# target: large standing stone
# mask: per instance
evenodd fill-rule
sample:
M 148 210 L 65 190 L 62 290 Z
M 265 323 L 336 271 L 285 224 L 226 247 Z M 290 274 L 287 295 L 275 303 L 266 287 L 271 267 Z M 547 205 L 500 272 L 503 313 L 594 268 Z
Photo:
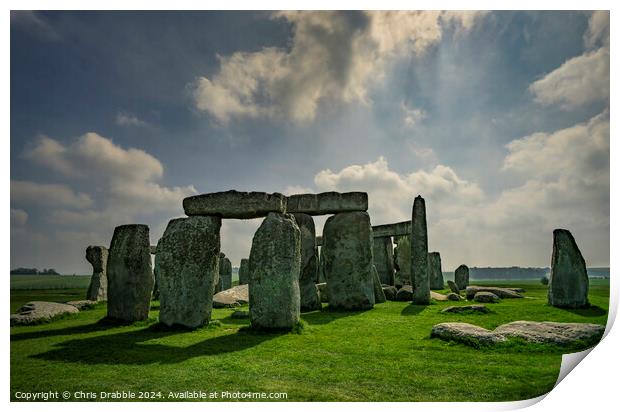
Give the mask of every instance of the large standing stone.
M 394 285 L 394 266 L 393 247 L 392 238 L 388 236 L 389 237 L 374 237 L 373 242 L 373 252 L 374 264 L 378 273 L 379 278 L 382 284 Z
M 381 283 L 379 277 L 378 273 L 374 265 L 373 266 L 373 283 L 374 291 L 375 303 L 383 303 L 387 300 Z
M 232 288 L 232 264 L 230 260 L 226 257 L 221 257 L 219 264 L 219 288 L 218 292 Z
M 151 296 L 154 284 L 154 277 L 152 269 L 148 226 L 139 224 L 131 224 L 116 227 L 112 238 L 107 265 L 108 285 L 108 297 L 107 312 L 109 318 L 131 322 L 148 319 Z
M 174 219 L 170 221 L 158 245 L 158 252 L 155 258 L 155 266 L 157 270 L 160 295 L 160 311 L 159 316 L 160 322 L 168 326 L 179 325 L 190 328 L 195 328 L 209 323 L 211 313 L 215 279 L 219 261 L 221 218 L 213 216 L 194 216 L 186 218 Z
M 248 219 L 266 216 L 269 212 L 277 212 L 282 213 L 286 211 L 286 197 L 279 193 L 270 194 L 262 192 L 240 192 L 233 190 L 228 191 L 204 194 L 188 197 L 183 200 L 183 205 L 185 213 L 189 216 L 194 215 L 212 215 L 227 218 Z
M 563 307 L 574 308 L 585 307 L 589 305 L 588 299 L 589 281 L 587 276 L 586 265 L 585 261 L 572 235 L 568 230 L 562 229 L 556 229 L 553 233 L 553 248 L 548 291 L 548 300 L 549 304 L 557 307 Z
M 90 262 L 93 268 L 93 271 L 89 287 L 87 291 L 86 299 L 94 301 L 105 301 L 107 298 L 107 291 L 108 283 L 106 269 L 108 257 L 108 250 L 103 246 L 88 246 L 86 250 L 86 260 Z
M 395 277 L 395 286 L 399 288 L 405 285 L 411 285 L 411 250 L 410 235 L 393 238 L 397 246 L 394 250 L 394 259 L 396 272 Z
M 375 302 L 373 280 L 372 231 L 368 212 L 347 212 L 337 214 L 328 218 L 324 227 L 324 243 L 323 250 L 325 275 L 327 280 L 330 307 L 351 310 L 360 310 L 372 308 Z
M 239 285 L 241 285 L 248 284 L 249 280 L 249 259 L 245 258 L 241 259 L 238 273 L 239 277 Z
M 466 265 L 462 264 L 455 270 L 454 277 L 454 282 L 460 291 L 466 289 L 469 284 L 469 269 Z
M 440 290 L 444 288 L 444 282 L 441 265 L 441 258 L 439 252 L 430 252 L 428 255 L 428 267 L 430 282 L 430 288 L 436 290 Z
M 430 287 L 428 267 L 428 245 L 425 202 L 421 196 L 417 196 L 414 201 L 412 213 L 411 255 L 411 269 L 413 288 L 413 302 L 416 304 L 423 304 L 425 305 L 430 303 Z
M 302 194 L 289 196 L 287 200 L 287 213 L 302 213 L 312 215 L 321 215 L 348 212 L 357 211 L 366 211 L 368 208 L 368 195 L 364 192 L 349 192 L 345 193 L 331 192 L 326 192 L 317 194 Z
M 298 323 L 300 314 L 300 303 L 299 280 L 301 256 L 300 249 L 300 230 L 291 214 L 269 213 L 256 232 L 253 239 L 249 261 L 250 280 L 249 284 L 250 316 L 252 327 L 270 329 L 291 328 Z
M 300 295 L 300 307 L 302 311 L 309 311 L 318 310 L 322 308 L 319 295 L 315 286 L 318 275 L 318 262 L 315 227 L 313 219 L 310 215 L 301 213 L 292 214 L 300 230 L 301 240 L 301 259 L 299 283 Z

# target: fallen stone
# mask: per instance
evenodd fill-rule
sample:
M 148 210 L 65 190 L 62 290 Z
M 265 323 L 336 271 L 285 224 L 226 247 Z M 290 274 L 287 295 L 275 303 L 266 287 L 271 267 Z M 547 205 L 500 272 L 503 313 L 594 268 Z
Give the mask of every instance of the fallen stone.
M 108 298 L 107 313 L 109 318 L 130 322 L 146 320 L 149 313 L 151 297 L 154 285 L 154 278 L 151 260 L 149 236 L 149 228 L 145 225 L 132 224 L 116 227 L 112 238 L 107 265 L 108 285 Z
M 393 285 L 394 283 L 394 267 L 393 248 L 392 237 L 373 237 L 373 260 L 380 280 L 382 284 Z
M 396 223 L 372 226 L 373 232 L 373 237 L 384 237 L 405 236 L 409 236 L 411 233 L 411 220 L 405 221 Z
M 319 294 L 320 300 L 323 303 L 328 303 L 329 300 L 328 297 L 327 283 L 317 283 L 316 286 L 318 294 Z
M 300 314 L 300 296 L 299 283 L 301 255 L 300 250 L 301 246 L 300 231 L 293 216 L 289 214 L 269 213 L 255 233 L 252 243 L 249 261 L 250 280 L 249 284 L 250 312 L 250 320 L 253 328 L 266 329 L 289 329 L 293 327 L 299 322 Z
M 474 301 L 482 303 L 497 303 L 501 300 L 498 296 L 493 293 L 484 291 L 480 291 L 475 294 L 473 298 Z
M 460 291 L 456 283 L 451 280 L 449 280 L 448 279 L 447 284 L 450 290 L 454 293 L 458 295 L 460 294 Z
M 375 303 L 373 277 L 372 235 L 369 215 L 365 212 L 345 212 L 329 217 L 325 223 L 323 232 L 324 238 L 323 254 L 325 274 L 329 298 L 329 304 L 331 308 L 350 310 L 362 310 L 372 308 Z
M 312 216 L 301 213 L 293 214 L 300 231 L 301 239 L 301 260 L 299 281 L 300 297 L 300 309 L 303 311 L 312 311 L 321 309 L 321 302 L 315 285 L 318 275 L 318 258 L 317 254 L 315 226 Z
M 240 192 L 233 190 L 228 191 L 204 194 L 188 197 L 183 200 L 183 205 L 185 213 L 189 216 L 196 215 L 218 216 L 222 218 L 249 219 L 267 216 L 270 212 L 284 213 L 286 210 L 286 197 L 279 193 L 270 194 L 263 192 Z
M 478 292 L 489 292 L 495 295 L 500 298 L 523 298 L 523 296 L 511 290 L 506 288 L 496 287 L 472 286 L 468 286 L 465 291 L 467 300 L 472 300 Z
M 428 242 L 426 216 L 425 201 L 421 196 L 417 196 L 414 200 L 412 212 L 411 254 L 411 276 L 413 288 L 413 303 L 420 305 L 426 305 L 430 303 L 430 281 L 428 267 Z
M 441 311 L 443 313 L 458 313 L 471 312 L 484 313 L 488 313 L 491 311 L 483 305 L 465 305 L 463 306 L 450 306 L 446 308 Z
M 505 337 L 496 334 L 484 328 L 467 323 L 451 322 L 445 322 L 433 326 L 431 332 L 431 337 L 436 337 L 445 340 L 458 342 L 473 346 L 484 345 L 491 345 L 507 341 Z
M 446 295 L 432 291 L 430 291 L 430 295 L 431 299 L 433 299 L 437 301 L 447 301 L 448 299 L 447 295 Z
M 523 293 L 526 291 L 522 288 L 514 288 L 511 287 L 507 288 L 504 289 L 508 289 L 513 291 L 517 293 Z
M 380 282 L 378 274 L 373 264 L 373 281 L 374 291 L 375 303 L 383 303 L 387 300 Z
M 462 299 L 459 294 L 452 292 L 447 295 L 446 296 L 447 300 L 454 301 L 458 301 L 462 300 Z
M 589 306 L 588 298 L 589 284 L 585 261 L 570 231 L 563 229 L 556 229 L 553 233 L 553 248 L 548 290 L 548 304 L 558 307 L 573 308 L 585 307 Z
M 398 290 L 393 286 L 383 286 L 383 291 L 385 296 L 387 300 L 391 301 L 395 301 L 397 300 L 396 298 Z
M 103 246 L 88 246 L 86 250 L 86 260 L 93 266 L 93 271 L 89 287 L 87 291 L 86 298 L 87 300 L 100 301 L 105 301 L 107 298 L 107 290 L 108 284 L 106 266 L 107 268 L 108 250 Z
M 335 213 L 366 211 L 368 210 L 368 195 L 364 192 L 349 192 L 345 193 L 333 192 L 326 192 L 317 194 L 303 194 L 288 196 L 286 209 L 287 213 L 304 213 L 310 215 L 314 215 L 337 214 Z
M 168 326 L 177 325 L 189 328 L 195 328 L 208 324 L 211 316 L 212 300 L 220 251 L 220 238 L 221 218 L 213 216 L 191 216 L 191 217 L 174 219 L 169 222 L 163 235 L 158 244 L 158 252 L 155 257 L 155 265 L 157 273 L 160 303 L 159 319 L 161 323 Z
M 225 307 L 231 304 L 231 301 L 234 301 L 235 306 L 244 305 L 249 303 L 249 288 L 247 284 L 245 285 L 240 285 L 236 286 L 224 291 L 219 292 L 213 296 L 213 306 L 218 308 Z
M 396 245 L 394 252 L 395 271 L 396 269 L 394 285 L 399 288 L 405 285 L 411 285 L 411 250 L 410 235 L 408 236 L 404 236 L 393 238 Z
M 396 295 L 396 301 L 412 301 L 413 297 L 413 291 L 411 285 L 406 285 L 399 289 Z
M 65 304 L 70 305 L 76 307 L 79 311 L 91 309 L 95 306 L 96 306 L 98 302 L 93 300 L 79 300 L 75 301 L 69 301 Z
M 241 259 L 238 273 L 239 279 L 239 285 L 241 285 L 248 284 L 249 280 L 249 259 L 245 258 Z
M 444 287 L 444 282 L 441 264 L 441 258 L 439 252 L 429 252 L 428 255 L 428 269 L 429 277 L 430 289 L 438 290 L 442 290 Z
M 469 284 L 469 268 L 465 265 L 460 265 L 455 271 L 454 278 L 454 282 L 458 288 L 460 290 L 464 290 Z
M 80 311 L 74 306 L 67 304 L 51 302 L 37 301 L 33 301 L 27 303 L 18 310 L 16 314 L 12 314 L 10 318 L 10 326 L 23 325 L 29 325 L 47 322 L 52 320 L 57 317 L 69 314 L 76 314 Z

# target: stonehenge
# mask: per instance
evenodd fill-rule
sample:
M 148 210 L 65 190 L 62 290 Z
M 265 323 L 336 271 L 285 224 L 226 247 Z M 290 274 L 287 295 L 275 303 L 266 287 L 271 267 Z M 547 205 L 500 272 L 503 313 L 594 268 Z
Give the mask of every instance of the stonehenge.
M 262 217 L 271 212 L 285 213 L 286 209 L 286 197 L 278 193 L 269 194 L 261 192 L 240 192 L 232 190 L 230 191 L 204 194 L 188 197 L 183 200 L 183 207 L 186 215 L 218 216 L 222 218 L 248 219 Z
M 436 290 L 440 290 L 444 288 L 444 282 L 441 265 L 441 257 L 439 252 L 429 252 L 428 255 L 428 269 L 429 275 L 430 289 Z
M 248 284 L 249 280 L 249 259 L 245 258 L 244 258 L 242 259 L 241 259 L 239 268 L 238 272 L 239 280 L 239 285 L 243 285 Z
M 411 221 L 404 221 L 401 222 L 390 224 L 372 226 L 373 232 L 374 237 L 401 236 L 409 236 L 411 232 Z
M 103 246 L 88 246 L 86 250 L 86 260 L 93 266 L 93 271 L 89 287 L 87 291 L 86 300 L 99 301 L 103 301 L 107 300 L 107 287 L 108 289 L 107 271 L 108 249 Z
M 548 288 L 548 303 L 553 306 L 567 308 L 577 308 L 589 306 L 588 297 L 589 283 L 585 261 L 570 231 L 563 229 L 555 229 L 553 232 L 553 244 L 551 264 L 551 269 Z
M 249 260 L 249 290 L 250 320 L 252 327 L 260 329 L 291 329 L 299 322 L 300 312 L 300 294 L 299 283 L 301 256 L 300 250 L 301 240 L 300 230 L 292 215 L 272 212 L 268 214 L 254 235 Z
M 400 287 L 407 285 L 411 285 L 411 244 L 409 235 L 404 235 L 393 238 L 396 245 L 394 252 L 395 280 L 395 286 Z
M 394 285 L 394 271 L 393 244 L 391 236 L 384 236 L 382 237 L 373 237 L 373 252 L 374 264 L 378 273 L 379 278 L 382 284 Z
M 426 305 L 430 303 L 430 287 L 428 265 L 428 243 L 426 217 L 425 202 L 421 196 L 417 196 L 414 201 L 412 213 L 411 252 L 411 271 L 413 290 L 413 302 L 416 304 Z
M 364 192 L 350 192 L 346 193 L 330 192 L 315 194 L 304 194 L 289 196 L 287 200 L 286 209 L 287 213 L 304 213 L 310 215 L 322 215 L 349 212 L 366 211 L 368 208 L 368 195 Z
M 301 260 L 299 281 L 300 295 L 300 303 L 302 311 L 309 311 L 321 309 L 321 302 L 315 285 L 318 275 L 318 261 L 315 228 L 313 218 L 309 215 L 302 213 L 294 213 L 293 216 L 299 228 L 301 236 Z
M 129 322 L 144 320 L 148 318 L 151 296 L 154 284 L 154 278 L 151 261 L 149 237 L 149 226 L 138 224 L 131 224 L 116 227 L 110 245 L 107 264 L 108 286 L 108 298 L 107 313 L 109 318 Z
M 220 251 L 220 234 L 221 218 L 213 216 L 190 216 L 192 217 L 174 219 L 170 221 L 158 245 L 159 249 L 155 257 L 160 295 L 160 311 L 159 316 L 160 322 L 168 326 L 179 325 L 192 329 L 209 323 L 212 306 L 212 300 Z
M 218 292 L 232 288 L 232 264 L 230 260 L 222 253 L 220 253 L 219 270 L 219 282 L 217 286 Z
M 454 282 L 459 290 L 465 290 L 469 284 L 469 269 L 466 265 L 462 264 L 455 270 L 454 277 Z

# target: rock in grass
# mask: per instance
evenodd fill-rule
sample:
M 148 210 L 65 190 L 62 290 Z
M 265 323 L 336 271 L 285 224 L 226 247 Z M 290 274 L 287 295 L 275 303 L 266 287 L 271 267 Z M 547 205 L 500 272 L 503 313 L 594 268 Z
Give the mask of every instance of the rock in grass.
M 454 278 L 454 282 L 459 290 L 464 290 L 469 284 L 469 268 L 463 264 L 458 267 L 455 271 Z
M 417 196 L 414 200 L 412 212 L 411 256 L 411 272 L 413 288 L 413 304 L 426 305 L 430 303 L 430 281 L 428 267 L 428 242 L 425 201 L 421 196 Z
M 300 314 L 300 298 L 299 281 L 301 256 L 300 249 L 301 245 L 300 230 L 291 214 L 269 213 L 257 230 L 253 238 L 249 260 L 250 280 L 249 284 L 250 312 L 251 327 L 261 329 L 291 329 L 299 322 Z
M 75 301 L 69 301 L 65 304 L 70 305 L 76 307 L 79 311 L 91 309 L 95 306 L 96 306 L 98 302 L 93 300 L 79 300 Z
M 47 322 L 55 318 L 63 315 L 80 313 L 79 311 L 75 306 L 60 303 L 39 301 L 33 301 L 27 303 L 18 310 L 16 314 L 11 315 L 10 320 L 10 326 L 23 325 L 29 325 Z
M 385 296 L 387 300 L 391 301 L 395 301 L 397 300 L 396 298 L 398 290 L 393 286 L 383 286 L 383 291 Z
M 168 326 L 177 325 L 189 328 L 195 328 L 208 324 L 211 314 L 213 295 L 220 251 L 220 236 L 221 218 L 213 216 L 192 216 L 185 218 L 180 218 L 171 220 L 158 244 L 158 252 L 155 257 L 160 297 L 160 307 L 159 318 L 161 323 Z
M 436 291 L 431 291 L 430 294 L 431 298 L 437 301 L 446 301 L 448 300 L 447 296 L 440 293 L 434 292 Z
M 440 290 L 444 288 L 444 281 L 442 272 L 441 261 L 441 257 L 439 252 L 430 252 L 428 255 L 428 266 L 429 276 L 430 288 L 436 290 Z
M 107 313 L 109 318 L 129 322 L 140 321 L 148 318 L 152 293 L 154 285 L 154 278 L 151 261 L 149 234 L 149 229 L 147 225 L 134 224 L 119 226 L 115 228 L 110 247 L 107 265 L 108 285 L 108 298 Z
M 375 303 L 383 303 L 387 300 L 380 282 L 379 276 L 376 269 L 374 265 L 373 266 L 373 283 L 374 289 Z
M 323 235 L 323 251 L 325 275 L 327 279 L 327 286 L 329 297 L 329 306 L 334 309 L 355 310 L 363 310 L 372 308 L 375 302 L 373 276 L 372 233 L 368 212 L 346 212 L 334 215 L 328 218 L 324 226 Z
M 106 269 L 108 257 L 108 249 L 103 246 L 88 246 L 86 250 L 86 260 L 93 266 L 93 271 L 89 287 L 87 291 L 86 299 L 94 301 L 105 301 L 107 298 L 107 273 Z
M 447 284 L 450 290 L 454 293 L 458 295 L 460 294 L 460 291 L 456 283 L 451 280 L 449 280 L 448 279 Z
M 300 213 L 293 214 L 300 231 L 301 237 L 301 261 L 299 282 L 300 294 L 300 307 L 302 311 L 312 311 L 321 309 L 321 302 L 315 286 L 318 275 L 318 260 L 316 242 L 315 224 L 311 215 Z
M 489 292 L 495 295 L 500 298 L 523 298 L 523 296 L 519 294 L 508 288 L 494 287 L 472 286 L 468 286 L 466 289 L 466 296 L 468 300 L 472 300 L 477 293 L 482 292 Z
M 452 292 L 447 295 L 446 294 L 447 300 L 454 301 L 460 301 L 461 299 L 460 295 L 456 293 Z
M 477 292 L 474 296 L 473 300 L 477 302 L 484 303 L 498 303 L 501 299 L 496 295 L 490 292 L 486 292 L 482 291 L 481 292 Z
M 431 337 L 436 337 L 445 340 L 458 342 L 473 346 L 487 345 L 491 345 L 507 341 L 506 338 L 481 327 L 466 323 L 449 322 L 434 325 L 431 331 Z
M 587 276 L 586 265 L 585 261 L 572 235 L 568 230 L 562 229 L 556 229 L 553 233 L 553 248 L 548 293 L 548 304 L 558 307 L 574 308 L 585 307 L 589 305 L 588 299 L 589 281 Z
M 483 305 L 465 305 L 463 306 L 450 306 L 446 308 L 441 311 L 443 313 L 460 313 L 469 312 L 484 313 L 488 313 L 491 311 Z
M 406 285 L 399 289 L 396 295 L 396 301 L 412 301 L 413 297 L 413 293 L 412 286 L 410 285 Z
M 240 285 L 236 286 L 224 291 L 219 292 L 213 296 L 213 307 L 217 308 L 230 307 L 234 307 L 246 304 L 248 304 L 249 300 L 249 288 L 247 284 L 245 285 Z

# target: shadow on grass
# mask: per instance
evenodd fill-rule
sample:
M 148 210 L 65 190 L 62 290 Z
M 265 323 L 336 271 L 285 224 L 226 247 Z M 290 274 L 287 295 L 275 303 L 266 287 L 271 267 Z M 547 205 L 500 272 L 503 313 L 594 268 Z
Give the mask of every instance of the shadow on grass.
M 158 343 L 149 343 L 148 341 L 191 332 L 177 329 L 166 329 L 157 324 L 140 330 L 81 339 L 73 339 L 59 343 L 57 348 L 44 353 L 33 355 L 31 358 L 52 361 L 91 364 L 122 364 L 126 365 L 169 364 L 179 363 L 192 358 L 202 356 L 210 356 L 239 351 L 253 347 L 284 334 L 285 333 L 267 333 L 248 330 L 241 330 L 237 333 L 214 337 L 189 346 L 181 347 L 170 346 Z
M 599 317 L 607 314 L 606 310 L 595 305 L 590 306 L 585 308 L 564 308 L 562 309 L 572 313 L 580 316 L 589 317 Z
M 332 309 L 328 307 L 324 307 L 321 311 L 307 312 L 301 314 L 301 318 L 306 322 L 311 325 L 319 325 L 326 324 L 339 319 L 342 318 L 359 315 L 367 311 L 363 310 L 359 311 Z
M 17 341 L 58 336 L 78 334 L 88 333 L 101 331 L 117 327 L 119 325 L 110 322 L 104 318 L 94 323 L 83 325 L 64 328 L 43 330 L 12 334 L 10 338 L 11 341 Z
M 407 316 L 416 315 L 423 311 L 428 306 L 424 305 L 420 305 L 411 304 L 407 306 L 401 311 L 401 315 Z

